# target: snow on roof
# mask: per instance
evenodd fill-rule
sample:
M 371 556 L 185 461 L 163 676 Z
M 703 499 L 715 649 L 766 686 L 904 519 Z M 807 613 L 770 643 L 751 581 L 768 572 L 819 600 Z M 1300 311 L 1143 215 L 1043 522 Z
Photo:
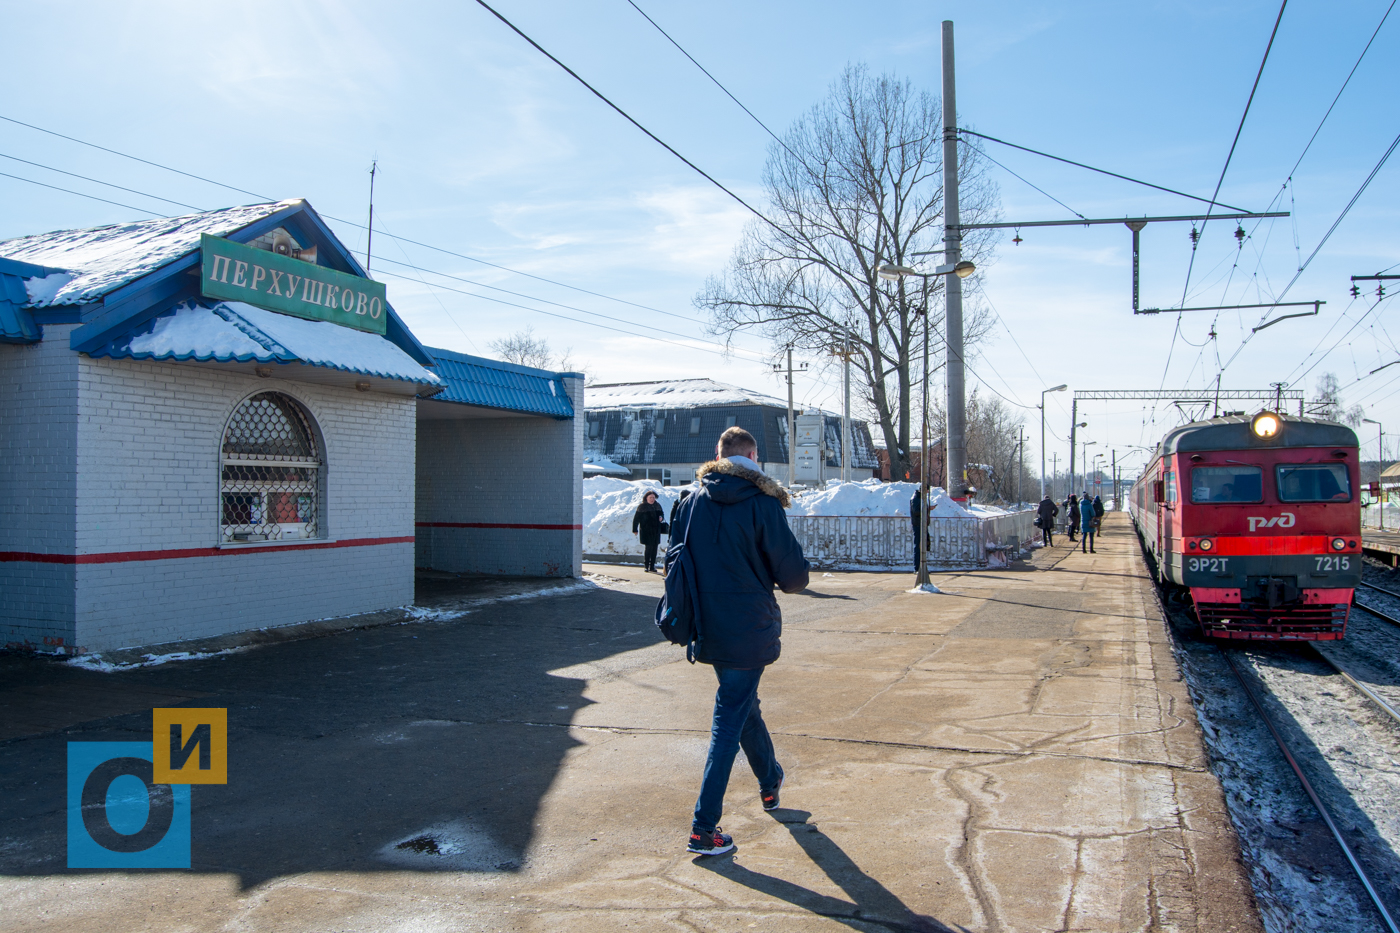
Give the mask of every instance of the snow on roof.
M 31 287 L 31 299 L 35 307 L 85 304 L 199 248 L 200 233 L 222 236 L 301 201 L 287 201 L 242 206 L 171 218 L 161 218 L 95 228 L 58 231 L 0 241 L 0 257 L 62 269 L 72 274 L 70 280 L 61 283 L 52 275 Z
M 586 389 L 587 409 L 639 408 L 681 408 L 749 404 L 786 408 L 787 402 L 782 399 L 705 378 L 630 383 L 593 385 Z
M 186 303 L 152 321 L 146 331 L 118 338 L 92 356 L 164 360 L 291 362 L 299 361 L 312 365 L 421 384 L 441 385 L 441 379 L 415 362 L 396 345 L 379 335 L 321 321 L 311 321 L 262 309 L 241 302 L 231 301 L 214 304 Z

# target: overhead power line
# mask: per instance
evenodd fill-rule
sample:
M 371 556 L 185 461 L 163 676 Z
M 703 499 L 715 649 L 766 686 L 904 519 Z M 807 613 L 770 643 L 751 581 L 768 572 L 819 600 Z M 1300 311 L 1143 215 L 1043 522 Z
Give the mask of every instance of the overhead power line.
M 60 169 L 41 163 L 31 161 L 0 152 L 0 157 L 57 173 L 102 185 L 182 207 L 200 211 L 202 208 L 134 189 Z
M 961 127 L 958 132 L 976 137 L 1091 171 L 1175 195 L 1209 204 L 1214 204 L 1236 211 L 1247 213 L 1246 209 L 1225 204 L 1107 170 L 1099 168 L 983 134 Z
M 718 87 L 722 91 L 780 145 L 796 158 L 796 153 L 775 133 L 701 64 L 667 32 L 632 0 L 626 0 L 629 4 Z
M 643 310 L 674 317 L 685 317 L 650 306 L 608 295 L 413 239 L 384 233 L 393 239 L 541 282 Z M 87 147 L 232 191 L 249 195 L 263 201 L 276 201 L 273 197 L 248 190 L 91 142 L 0 114 L 1 120 Z M 165 216 L 156 212 L 12 175 L 3 175 L 14 179 L 157 216 Z M 160 197 L 84 176 L 77 176 L 105 186 L 129 191 L 199 211 L 208 209 Z M 323 213 L 325 219 L 361 230 L 369 229 L 365 224 Z M 55 171 L 61 171 L 45 165 L 43 167 Z
M 557 65 L 612 109 L 642 132 L 716 187 L 766 223 L 781 231 L 771 220 L 735 193 L 644 126 L 543 47 L 483 0 L 475 1 L 538 51 Z

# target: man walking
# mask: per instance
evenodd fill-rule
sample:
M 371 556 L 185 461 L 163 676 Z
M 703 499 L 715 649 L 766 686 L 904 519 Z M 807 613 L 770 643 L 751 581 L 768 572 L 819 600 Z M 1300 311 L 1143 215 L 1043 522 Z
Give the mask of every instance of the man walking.
M 1049 547 L 1053 546 L 1052 534 L 1054 529 L 1055 519 L 1059 512 L 1059 508 L 1047 492 L 1038 507 L 1038 519 L 1042 533 L 1044 547 Z
M 687 848 L 692 854 L 711 855 L 733 851 L 733 841 L 718 825 L 733 763 L 740 746 L 758 782 L 763 809 L 777 809 L 784 775 L 762 716 L 757 691 L 764 668 L 780 656 L 781 615 L 773 587 L 790 594 L 807 587 L 810 569 L 782 511 L 791 503 L 787 492 L 759 469 L 755 438 L 742 428 L 730 427 L 720 436 L 715 460 L 696 470 L 700 489 L 683 503 L 677 515 L 676 540 L 686 540 L 695 569 L 699 616 L 695 660 L 712 665 L 718 681 L 710 745 Z

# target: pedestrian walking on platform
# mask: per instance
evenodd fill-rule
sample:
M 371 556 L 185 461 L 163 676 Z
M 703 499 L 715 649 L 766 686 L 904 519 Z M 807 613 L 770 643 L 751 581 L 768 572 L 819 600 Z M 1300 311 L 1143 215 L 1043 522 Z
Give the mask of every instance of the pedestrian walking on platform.
M 1059 513 L 1059 508 L 1053 501 L 1048 493 L 1042 500 L 1038 507 L 1038 519 L 1042 532 L 1043 544 L 1047 547 L 1053 546 L 1052 534 L 1056 517 Z
M 1068 537 L 1071 542 L 1076 542 L 1076 535 L 1079 529 L 1081 518 L 1081 512 L 1079 506 L 1079 499 L 1072 493 L 1068 499 L 1066 506 L 1068 526 Z
M 922 553 L 925 542 L 920 539 L 920 510 L 922 506 L 922 487 L 916 489 L 910 501 L 909 510 L 912 530 L 915 542 L 915 550 L 914 559 L 916 572 L 922 565 Z
M 1105 508 L 1099 495 L 1095 495 L 1092 501 L 1095 515 L 1094 527 L 1096 534 L 1101 533 L 1102 519 L 1105 513 Z
M 784 509 L 791 504 L 789 494 L 754 462 L 758 451 L 752 434 L 735 426 L 722 433 L 714 460 L 697 470 L 700 489 L 686 500 L 677 514 L 680 536 L 693 562 L 698 600 L 695 660 L 712 665 L 718 681 L 708 753 L 686 850 L 703 856 L 733 851 L 733 839 L 718 826 L 734 760 L 741 747 L 757 780 L 762 808 L 776 810 L 784 775 L 759 708 L 758 687 L 765 668 L 780 655 L 781 615 L 773 587 L 792 594 L 808 586 L 810 567 L 788 525 Z
M 1082 527 L 1081 551 L 1087 553 L 1095 553 L 1094 546 L 1095 527 L 1096 517 L 1094 513 L 1094 504 L 1086 494 L 1079 504 Z
M 656 558 L 662 532 L 664 512 L 658 501 L 658 494 L 653 490 L 647 490 L 641 503 L 637 506 L 632 525 L 632 532 L 638 535 L 638 540 L 644 547 L 645 572 L 656 572 Z

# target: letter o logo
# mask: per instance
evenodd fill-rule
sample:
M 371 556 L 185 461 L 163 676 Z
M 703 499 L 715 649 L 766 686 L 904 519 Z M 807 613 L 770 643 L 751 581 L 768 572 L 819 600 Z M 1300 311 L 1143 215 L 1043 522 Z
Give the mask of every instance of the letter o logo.
M 378 297 L 375 297 L 370 300 L 369 307 L 369 314 L 371 318 L 377 320 L 382 312 L 382 303 Z
M 355 305 L 355 295 L 352 289 L 346 288 L 341 292 L 341 309 L 347 312 L 353 312 Z
M 153 762 L 132 757 L 120 757 L 107 760 L 93 769 L 83 784 L 81 800 L 83 825 L 94 842 L 111 852 L 128 853 L 141 852 L 151 848 L 163 840 L 172 825 L 174 807 L 169 785 L 153 785 Z M 116 779 L 129 774 L 142 781 L 149 797 L 149 811 L 144 826 L 133 834 L 121 834 L 112 827 L 106 805 L 109 788 Z M 157 792 L 163 788 L 166 793 Z

